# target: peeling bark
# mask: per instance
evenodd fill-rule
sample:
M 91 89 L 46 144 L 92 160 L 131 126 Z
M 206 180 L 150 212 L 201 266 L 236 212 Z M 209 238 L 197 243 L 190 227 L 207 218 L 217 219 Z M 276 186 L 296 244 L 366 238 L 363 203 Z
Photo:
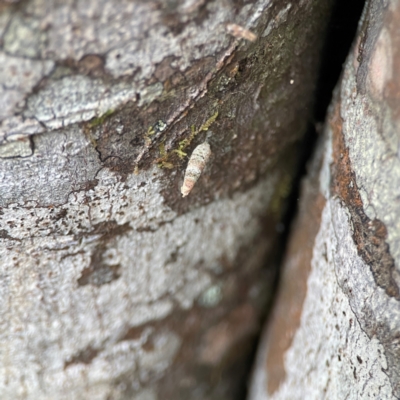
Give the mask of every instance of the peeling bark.
M 298 163 L 299 144 L 308 123 L 321 44 L 332 1 L 312 0 L 289 3 L 283 0 L 233 1 L 127 1 L 71 1 L 29 0 L 0 3 L 0 248 L 1 266 L 0 391 L 2 399 L 142 399 L 234 399 L 240 395 L 245 368 L 273 278 L 278 235 L 277 229 Z M 180 191 L 188 155 L 207 138 L 213 153 L 189 197 L 182 199 Z
M 346 63 L 342 79 L 332 104 L 321 143 L 303 190 L 302 205 L 291 239 L 279 296 L 274 313 L 265 332 L 254 373 L 250 399 L 365 399 L 369 398 L 390 399 L 400 398 L 400 354 L 398 345 L 400 325 L 399 285 L 400 237 L 400 212 L 399 199 L 400 167 L 398 139 L 400 93 L 397 89 L 400 81 L 397 72 L 400 60 L 398 28 L 400 21 L 400 1 L 381 2 L 371 0 L 366 6 L 355 43 Z M 304 233 L 307 233 L 309 242 L 304 244 Z

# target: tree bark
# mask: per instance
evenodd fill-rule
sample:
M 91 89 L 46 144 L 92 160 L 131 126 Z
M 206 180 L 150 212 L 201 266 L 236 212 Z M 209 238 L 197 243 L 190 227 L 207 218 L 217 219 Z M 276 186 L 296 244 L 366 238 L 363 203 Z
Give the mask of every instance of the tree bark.
M 296 171 L 299 144 L 308 123 L 321 43 L 331 1 L 319 0 L 295 2 L 260 0 L 254 2 L 189 0 L 181 1 L 71 1 L 32 0 L 0 3 L 0 216 L 1 264 L 0 391 L 2 399 L 140 399 L 233 399 L 239 397 L 245 366 L 273 278 L 273 263 L 282 211 Z M 213 153 L 191 193 L 182 200 L 180 189 L 190 153 L 207 139 Z
M 399 191 L 400 185 L 399 130 L 400 80 L 397 73 L 400 65 L 400 40 L 398 28 L 400 21 L 400 1 L 383 2 L 373 0 L 367 2 L 355 42 L 344 68 L 343 76 L 330 109 L 324 135 L 304 185 L 299 215 L 292 234 L 281 284 L 280 294 L 260 348 L 252 384 L 251 400 L 272 399 L 400 399 L 400 354 L 398 345 L 400 326 L 399 262 L 400 258 L 400 216 Z

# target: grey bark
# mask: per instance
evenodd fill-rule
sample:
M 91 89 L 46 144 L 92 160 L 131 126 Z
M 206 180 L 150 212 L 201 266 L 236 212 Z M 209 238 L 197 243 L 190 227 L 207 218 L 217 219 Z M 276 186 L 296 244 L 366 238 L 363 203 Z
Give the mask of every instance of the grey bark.
M 272 261 L 278 234 L 276 230 L 297 164 L 297 144 L 306 129 L 318 63 L 318 54 L 331 2 L 315 0 L 295 2 L 261 0 L 248 2 L 190 0 L 180 1 L 66 1 L 34 0 L 0 3 L 0 277 L 0 398 L 5 399 L 139 399 L 234 399 L 242 374 L 241 369 L 258 326 L 273 274 L 261 270 L 267 256 Z M 191 194 L 183 200 L 179 191 L 189 153 L 209 135 L 213 155 Z
M 301 211 L 292 236 L 277 306 L 265 333 L 253 379 L 250 399 L 400 399 L 400 355 L 398 342 L 400 327 L 399 267 L 400 263 L 400 203 L 399 114 L 400 96 L 399 85 L 400 45 L 398 28 L 400 20 L 400 2 L 396 0 L 384 2 L 371 0 L 367 2 L 355 42 L 346 62 L 341 82 L 337 89 L 322 139 L 309 176 L 304 185 Z

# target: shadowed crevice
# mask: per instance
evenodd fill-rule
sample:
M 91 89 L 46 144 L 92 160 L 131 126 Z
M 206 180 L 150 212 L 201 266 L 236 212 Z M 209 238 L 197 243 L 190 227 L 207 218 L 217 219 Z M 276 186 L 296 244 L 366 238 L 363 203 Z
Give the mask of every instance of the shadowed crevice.
M 325 41 L 321 53 L 321 62 L 314 97 L 313 120 L 309 122 L 309 128 L 302 143 L 299 145 L 300 161 L 297 175 L 294 180 L 286 214 L 282 220 L 281 226 L 284 230 L 281 240 L 281 265 L 283 262 L 283 258 L 288 251 L 288 240 L 292 229 L 289 229 L 299 214 L 299 208 L 300 186 L 305 177 L 311 176 L 316 165 L 311 165 L 311 161 L 316 145 L 318 137 L 322 132 L 322 126 L 326 116 L 328 107 L 332 100 L 332 93 L 340 78 L 343 65 L 349 52 L 356 34 L 359 21 L 365 2 L 364 0 L 356 0 L 350 4 L 343 0 L 337 0 L 332 13 Z M 269 356 L 267 369 L 274 368 L 274 380 L 267 389 L 271 396 L 285 378 L 284 364 L 278 362 L 286 349 L 282 347 L 281 352 L 278 348 Z M 282 320 L 281 328 L 277 327 L 275 334 L 279 336 L 285 334 L 286 325 L 290 325 L 290 322 L 286 323 Z M 301 314 L 301 305 L 297 305 L 291 312 Z M 311 257 L 305 257 L 302 267 L 306 268 L 305 262 L 311 263 Z M 277 288 L 281 277 L 278 275 L 275 287 Z M 279 315 L 280 319 L 291 318 L 286 315 Z

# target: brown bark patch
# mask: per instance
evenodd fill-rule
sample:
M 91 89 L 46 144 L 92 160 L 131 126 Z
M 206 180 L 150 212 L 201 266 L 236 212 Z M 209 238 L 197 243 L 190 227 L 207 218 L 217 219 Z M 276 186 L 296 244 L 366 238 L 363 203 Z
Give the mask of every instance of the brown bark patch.
M 64 362 L 64 369 L 68 368 L 70 365 L 82 363 L 85 364 L 90 364 L 95 357 L 97 356 L 98 352 L 98 350 L 90 346 L 86 348 L 81 350 L 70 358 L 69 360 Z
M 36 92 L 39 87 L 43 87 L 50 79 L 58 79 L 63 76 L 68 75 L 85 75 L 94 78 L 101 78 L 107 81 L 109 81 L 113 79 L 109 73 L 105 70 L 105 60 L 103 55 L 99 54 L 86 54 L 79 60 L 68 58 L 56 61 L 56 67 L 51 76 L 42 80 L 35 90 Z
M 364 211 L 363 207 L 363 203 L 357 186 L 355 173 L 351 168 L 348 148 L 346 147 L 342 130 L 342 120 L 340 116 L 340 104 L 339 102 L 331 119 L 331 126 L 333 133 L 333 154 L 332 177 L 332 192 L 339 196 L 349 210 L 353 227 L 353 239 L 357 247 L 358 254 L 370 267 L 376 284 L 384 290 L 388 296 L 393 297 L 400 301 L 400 296 L 399 289 L 393 276 L 395 269 L 395 262 L 389 251 L 389 246 L 385 241 L 387 234 L 387 230 L 383 222 L 378 219 L 371 220 Z
M 321 214 L 325 204 L 325 199 L 319 192 L 317 179 L 305 181 L 302 191 L 302 202 L 289 244 L 284 264 L 284 271 L 275 308 L 269 323 L 269 335 L 265 367 L 267 372 L 268 379 L 266 391 L 271 395 L 276 391 L 284 380 L 286 375 L 284 363 L 284 354 L 291 345 L 294 335 L 300 325 L 303 303 L 307 293 L 307 281 L 311 268 L 311 263 L 315 238 L 319 230 Z
M 78 280 L 78 286 L 84 286 L 90 284 L 96 286 L 100 286 L 110 282 L 119 278 L 120 276 L 120 265 L 114 265 L 110 266 L 103 263 L 102 260 L 98 260 L 98 257 L 92 257 L 92 261 L 89 267 L 83 270 L 81 276 Z
M 100 286 L 108 283 L 120 277 L 120 264 L 111 265 L 107 263 L 107 260 L 104 260 L 103 254 L 105 247 L 105 243 L 117 236 L 122 235 L 131 229 L 128 223 L 119 226 L 115 221 L 109 221 L 99 224 L 97 224 L 91 234 L 96 234 L 94 233 L 103 234 L 99 244 L 91 256 L 91 262 L 89 266 L 82 271 L 81 276 L 78 280 L 78 286 L 84 286 L 90 284 L 96 286 Z
M 139 339 L 143 331 L 143 327 L 132 327 L 128 329 L 124 336 L 120 339 L 121 341 L 128 340 L 132 340 Z

